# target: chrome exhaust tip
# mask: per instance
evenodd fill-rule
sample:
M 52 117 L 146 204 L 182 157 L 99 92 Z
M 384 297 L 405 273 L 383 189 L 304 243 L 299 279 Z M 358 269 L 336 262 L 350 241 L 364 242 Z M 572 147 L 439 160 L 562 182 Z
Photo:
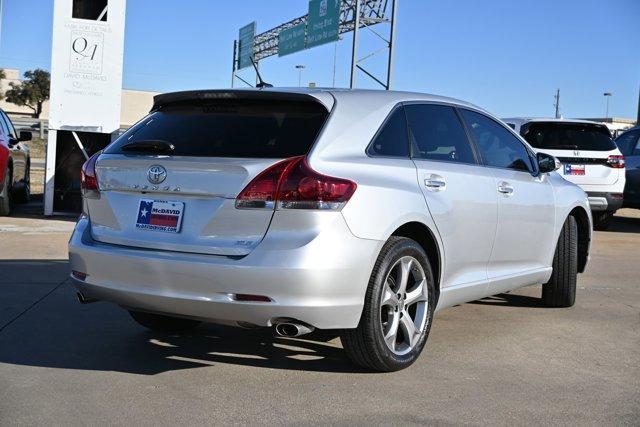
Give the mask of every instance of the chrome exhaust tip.
M 275 328 L 276 332 L 279 336 L 288 337 L 296 337 L 310 333 L 316 328 L 306 325 L 299 323 L 278 323 Z
M 76 295 L 78 302 L 82 304 L 87 304 L 96 302 L 100 301 L 97 299 L 84 296 L 81 292 L 77 292 Z

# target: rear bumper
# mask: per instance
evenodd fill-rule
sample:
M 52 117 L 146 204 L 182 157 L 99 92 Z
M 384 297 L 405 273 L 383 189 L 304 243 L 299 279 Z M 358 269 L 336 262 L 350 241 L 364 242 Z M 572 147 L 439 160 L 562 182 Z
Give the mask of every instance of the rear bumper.
M 287 248 L 276 231 L 272 237 L 269 231 L 260 245 L 248 255 L 240 259 L 228 257 L 131 248 L 97 242 L 91 237 L 90 224 L 87 219 L 80 219 L 69 243 L 70 269 L 88 274 L 84 280 L 73 279 L 75 285 L 85 296 L 116 303 L 127 308 L 192 318 L 214 322 L 246 322 L 261 326 L 271 326 L 280 319 L 295 319 L 323 329 L 356 327 L 360 318 L 367 286 L 372 268 L 383 242 L 356 238 L 348 229 L 342 215 L 338 213 L 321 232 L 305 244 Z M 235 293 L 268 296 L 272 302 L 247 302 L 234 300 Z
M 621 208 L 623 204 L 623 193 L 597 192 L 587 192 L 590 207 L 592 211 L 615 211 Z

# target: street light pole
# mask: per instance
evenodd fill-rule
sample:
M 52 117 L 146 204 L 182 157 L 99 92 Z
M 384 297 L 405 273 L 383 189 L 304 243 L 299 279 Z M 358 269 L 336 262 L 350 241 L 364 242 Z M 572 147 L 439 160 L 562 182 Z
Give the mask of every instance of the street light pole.
M 605 121 L 608 120 L 609 116 L 609 99 L 612 95 L 612 93 L 608 92 L 606 92 L 603 94 L 606 99 L 606 108 Z
M 298 87 L 301 87 L 301 83 L 302 71 L 306 68 L 305 65 L 299 64 L 301 65 L 296 65 L 295 68 L 298 69 L 299 75 Z

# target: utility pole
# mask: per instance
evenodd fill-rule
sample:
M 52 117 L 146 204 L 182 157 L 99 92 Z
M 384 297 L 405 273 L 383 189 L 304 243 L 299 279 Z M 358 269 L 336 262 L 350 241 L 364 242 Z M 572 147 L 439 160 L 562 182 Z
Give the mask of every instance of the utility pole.
M 639 89 L 638 104 L 638 109 L 637 116 L 636 125 L 640 125 L 640 91 Z
M 336 81 L 336 71 L 337 53 L 337 49 L 338 41 L 337 41 L 335 42 L 334 43 L 334 50 L 333 69 L 333 76 L 332 87 L 334 87 L 335 89 Z
M 301 87 L 301 79 L 303 70 L 306 68 L 305 65 L 299 64 L 301 65 L 296 65 L 295 68 L 298 69 L 298 87 Z
M 350 81 L 350 89 L 353 89 L 355 87 L 357 66 L 357 54 L 358 40 L 360 21 L 360 14 L 361 0 L 354 0 L 354 21 L 353 38 L 352 55 L 352 59 Z
M 606 92 L 602 94 L 605 97 L 606 101 L 606 106 L 605 121 L 607 121 L 609 117 L 609 99 L 612 95 L 612 93 L 610 92 Z
M 560 89 L 557 89 L 555 97 L 555 117 L 556 119 L 560 119 L 561 118 L 560 109 Z
M 237 55 L 238 41 L 234 40 L 233 49 L 232 73 L 231 80 L 231 88 L 234 88 L 235 79 L 236 67 L 236 59 Z

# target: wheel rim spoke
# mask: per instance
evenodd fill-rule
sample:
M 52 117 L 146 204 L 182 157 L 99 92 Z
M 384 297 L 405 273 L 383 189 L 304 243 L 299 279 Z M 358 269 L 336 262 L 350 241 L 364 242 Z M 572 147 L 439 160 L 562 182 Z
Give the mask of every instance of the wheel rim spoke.
M 395 350 L 396 346 L 397 335 L 400 321 L 400 317 L 398 313 L 394 313 L 391 323 L 387 332 L 384 337 L 384 339 L 388 346 L 393 350 Z
M 403 257 L 400 261 L 398 267 L 397 283 L 398 285 L 398 292 L 402 294 L 406 292 L 407 287 L 410 276 L 412 265 L 414 261 L 412 257 Z
M 407 294 L 405 301 L 405 305 L 409 306 L 413 304 L 427 300 L 426 289 L 427 289 L 426 280 L 427 279 L 423 279 L 410 291 Z
M 397 306 L 399 302 L 395 292 L 392 290 L 388 282 L 385 285 L 385 289 L 384 289 L 382 297 L 381 306 L 391 306 L 395 308 Z
M 409 347 L 413 347 L 417 339 L 417 335 L 418 331 L 415 325 L 413 320 L 410 316 L 408 312 L 404 309 L 401 319 L 400 326 L 403 330 L 405 342 Z

